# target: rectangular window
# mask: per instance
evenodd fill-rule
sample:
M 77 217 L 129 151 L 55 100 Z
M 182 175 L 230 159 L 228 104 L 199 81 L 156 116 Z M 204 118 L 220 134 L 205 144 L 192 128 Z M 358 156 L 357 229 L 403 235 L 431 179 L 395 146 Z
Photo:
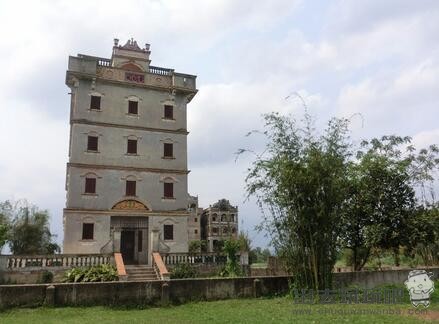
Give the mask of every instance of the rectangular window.
M 198 221 L 197 218 L 194 218 L 194 222 L 197 222 Z
M 85 193 L 92 193 L 92 194 L 96 193 L 96 179 L 94 178 L 86 178 L 85 181 Z
M 218 232 L 218 228 L 214 227 L 213 229 L 212 227 L 212 233 L 217 234 Z
M 173 157 L 173 144 L 171 143 L 164 143 L 164 157 Z
M 142 252 L 143 235 L 143 231 L 139 230 L 141 231 L 138 231 L 138 252 Z
M 164 197 L 167 198 L 173 198 L 173 183 L 164 183 Z
M 100 110 L 101 106 L 101 97 L 99 96 L 91 96 L 90 107 L 90 109 Z
M 164 225 L 164 240 L 173 240 L 173 225 Z
M 194 231 L 195 234 L 198 234 L 198 230 L 196 228 Z
M 126 196 L 135 196 L 136 194 L 136 181 L 128 180 L 126 182 Z
M 98 151 L 98 137 L 96 136 L 88 136 L 87 149 L 89 151 Z
M 127 153 L 130 154 L 137 154 L 137 140 L 133 140 L 129 139 L 127 141 Z
M 128 101 L 128 112 L 129 114 L 133 114 L 137 115 L 138 113 L 138 102 L 136 101 Z
M 167 119 L 171 119 L 172 121 L 173 117 L 173 106 L 169 105 L 165 105 L 164 108 L 164 118 Z
M 94 224 L 92 223 L 83 223 L 82 234 L 82 240 L 93 240 L 94 236 Z

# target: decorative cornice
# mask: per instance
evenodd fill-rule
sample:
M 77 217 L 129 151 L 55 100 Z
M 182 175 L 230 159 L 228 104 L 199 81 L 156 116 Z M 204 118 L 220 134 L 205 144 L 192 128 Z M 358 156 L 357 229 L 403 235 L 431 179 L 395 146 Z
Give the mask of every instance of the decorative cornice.
M 92 121 L 84 119 L 73 119 L 69 122 L 72 124 L 81 124 L 98 126 L 107 127 L 121 128 L 128 129 L 133 129 L 153 132 L 168 133 L 179 134 L 188 135 L 189 133 L 186 129 L 182 129 L 174 130 L 158 128 L 153 128 L 140 126 L 130 125 L 124 125 L 111 123 L 99 122 Z
M 176 90 L 185 93 L 190 94 L 192 99 L 198 91 L 198 89 L 191 89 L 183 87 L 167 85 L 156 85 L 145 83 L 138 83 L 122 81 L 112 79 L 98 76 L 97 74 L 93 74 L 75 71 L 67 70 L 66 78 L 66 82 L 67 86 L 72 86 L 71 81 L 69 81 L 72 77 L 76 77 L 78 79 L 84 78 L 85 79 L 93 79 L 105 82 L 112 83 L 128 87 L 138 87 L 151 89 L 169 92 L 169 91 Z M 127 70 L 120 69 L 122 72 Z M 113 69 L 117 69 L 119 68 L 111 68 Z
M 165 217 L 174 216 L 183 216 L 185 217 L 191 214 L 184 210 L 159 211 L 161 210 L 150 211 L 144 210 L 116 210 L 94 209 L 72 208 L 63 208 L 64 213 L 82 213 L 99 214 L 105 216 L 114 216 L 127 215 L 127 217 L 132 216 L 167 216 Z
M 67 163 L 67 167 L 74 167 L 88 169 L 104 169 L 115 170 L 134 171 L 158 173 L 177 174 L 187 174 L 191 171 L 189 170 L 180 170 L 170 169 L 152 168 L 130 167 L 125 166 L 109 165 L 88 164 L 80 163 L 69 163 L 71 162 Z

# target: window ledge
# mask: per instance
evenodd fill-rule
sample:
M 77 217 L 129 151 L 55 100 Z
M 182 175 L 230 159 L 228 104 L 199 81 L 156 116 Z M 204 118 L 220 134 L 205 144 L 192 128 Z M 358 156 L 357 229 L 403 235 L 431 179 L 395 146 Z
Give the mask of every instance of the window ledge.
M 162 201 L 175 201 L 176 199 L 177 198 L 171 197 L 162 197 Z
M 99 195 L 96 193 L 82 193 L 82 196 L 87 196 L 96 197 Z
M 162 121 L 169 122 L 176 122 L 176 119 L 172 118 L 173 119 L 167 118 L 162 117 Z
M 97 241 L 94 239 L 82 239 L 78 241 L 81 241 L 79 242 L 86 243 L 93 243 Z
M 91 108 L 89 108 L 88 111 L 99 112 L 101 112 L 101 109 Z
M 175 160 L 176 158 L 172 156 L 173 157 L 162 156 L 162 159 L 171 160 Z
M 127 113 L 126 112 L 126 116 L 131 117 L 139 118 L 140 117 L 139 114 Z
M 123 198 L 138 198 L 138 196 L 136 195 L 124 195 Z
M 84 151 L 86 153 L 94 153 L 92 154 L 100 153 L 100 151 L 88 150 Z
M 135 153 L 125 153 L 125 156 L 141 156 L 139 154 Z

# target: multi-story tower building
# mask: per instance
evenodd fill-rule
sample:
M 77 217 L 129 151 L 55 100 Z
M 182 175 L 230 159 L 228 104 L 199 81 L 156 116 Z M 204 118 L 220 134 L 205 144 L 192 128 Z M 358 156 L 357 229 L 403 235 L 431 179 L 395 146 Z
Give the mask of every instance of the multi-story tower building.
M 200 219 L 203 209 L 198 207 L 198 197 L 190 196 L 188 207 L 189 208 L 190 214 L 188 218 L 188 238 L 189 242 L 194 241 L 199 241 L 201 237 L 201 230 L 200 225 L 201 221 Z
M 142 48 L 132 38 L 122 47 L 115 38 L 112 55 L 109 59 L 79 54 L 69 59 L 66 83 L 71 90 L 70 134 L 69 159 L 67 164 L 66 181 L 67 199 L 64 211 L 64 253 L 96 253 L 121 252 L 125 263 L 150 263 L 152 251 L 186 252 L 188 248 L 188 218 L 190 214 L 188 207 L 189 197 L 187 187 L 187 105 L 196 93 L 196 76 L 178 73 L 171 69 L 151 66 L 149 44 Z
M 236 239 L 238 234 L 238 206 L 232 206 L 229 201 L 225 199 L 221 199 L 216 203 L 203 210 L 201 218 L 201 239 L 207 241 L 207 247 L 209 252 L 212 252 L 220 250 L 222 241 L 232 238 Z

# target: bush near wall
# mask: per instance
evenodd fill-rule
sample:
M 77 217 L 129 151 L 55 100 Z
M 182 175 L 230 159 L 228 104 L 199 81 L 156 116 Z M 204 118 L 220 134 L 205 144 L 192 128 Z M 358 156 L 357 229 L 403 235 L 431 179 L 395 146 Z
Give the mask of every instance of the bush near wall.
M 117 281 L 118 279 L 117 271 L 114 266 L 107 264 L 102 264 L 102 265 L 87 267 L 89 268 L 74 268 L 65 272 L 63 282 L 94 282 Z
M 198 274 L 197 270 L 189 264 L 185 263 L 180 263 L 175 266 L 171 271 L 171 279 L 178 279 L 191 278 L 195 278 L 199 275 Z

